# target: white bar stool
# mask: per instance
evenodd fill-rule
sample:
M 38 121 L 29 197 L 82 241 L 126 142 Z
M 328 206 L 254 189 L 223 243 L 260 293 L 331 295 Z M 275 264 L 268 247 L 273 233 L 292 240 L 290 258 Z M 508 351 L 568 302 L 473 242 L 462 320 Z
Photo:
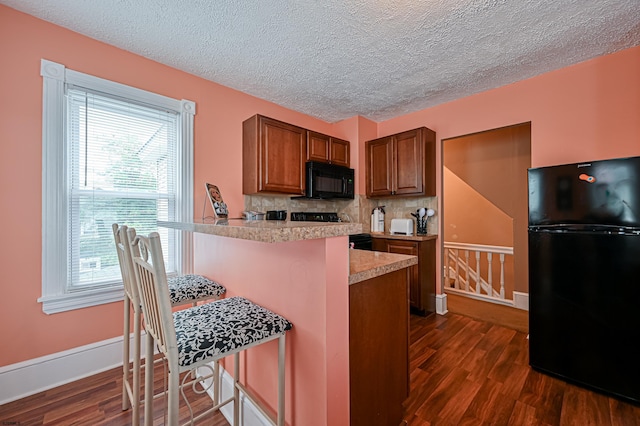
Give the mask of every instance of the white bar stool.
M 136 235 L 134 229 L 129 229 L 128 234 L 138 290 L 141 297 L 145 329 L 147 334 L 145 384 L 145 425 L 153 424 L 153 363 L 154 343 L 168 362 L 168 426 L 178 425 L 179 394 L 180 390 L 197 382 L 204 384 L 212 375 L 193 378 L 193 374 L 185 374 L 180 382 L 180 373 L 192 372 L 197 368 L 234 354 L 234 396 L 219 403 L 213 401 L 211 408 L 195 418 L 191 414 L 191 423 L 231 402 L 234 403 L 234 425 L 239 426 L 240 390 L 256 405 L 261 405 L 239 382 L 239 352 L 278 338 L 278 403 L 276 419 L 268 418 L 275 425 L 284 426 L 285 412 L 284 395 L 285 333 L 293 327 L 285 318 L 241 297 L 234 297 L 211 302 L 179 311 L 172 312 L 159 234 L 154 232 L 147 237 Z
M 140 365 L 141 356 L 140 339 L 140 331 L 142 313 L 141 302 L 135 282 L 135 277 L 130 249 L 125 242 L 125 238 L 128 242 L 127 231 L 128 227 L 114 223 L 112 227 L 123 281 L 124 293 L 124 322 L 123 345 L 123 369 L 122 410 L 132 409 L 132 426 L 138 426 L 140 415 Z M 198 301 L 214 299 L 219 299 L 226 291 L 224 286 L 201 275 L 188 274 L 169 278 L 167 282 L 172 306 L 187 304 L 196 305 Z M 131 336 L 131 312 L 133 308 L 133 354 L 131 354 L 130 340 Z M 132 369 L 129 361 L 131 356 L 133 357 Z

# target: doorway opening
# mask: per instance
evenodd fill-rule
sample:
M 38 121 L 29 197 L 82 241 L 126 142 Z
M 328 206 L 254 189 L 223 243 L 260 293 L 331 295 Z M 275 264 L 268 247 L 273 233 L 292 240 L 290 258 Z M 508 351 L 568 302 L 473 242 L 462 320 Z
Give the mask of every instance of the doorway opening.
M 443 222 L 442 292 L 457 298 L 462 297 L 525 310 L 528 309 L 528 270 L 527 223 L 528 219 L 527 170 L 531 164 L 531 122 L 515 125 L 442 140 L 442 179 L 443 185 L 441 218 Z

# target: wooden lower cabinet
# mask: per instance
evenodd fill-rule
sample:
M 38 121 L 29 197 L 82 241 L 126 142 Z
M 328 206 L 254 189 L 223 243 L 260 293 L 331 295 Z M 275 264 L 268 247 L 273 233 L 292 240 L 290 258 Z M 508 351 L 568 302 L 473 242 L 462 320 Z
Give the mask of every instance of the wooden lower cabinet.
M 377 238 L 373 238 L 372 250 L 394 253 L 412 255 L 418 256 L 418 264 L 409 268 L 410 309 L 412 313 L 419 315 L 425 316 L 435 312 L 435 239 L 423 241 Z
M 349 286 L 350 319 L 349 328 L 350 380 L 350 426 L 393 425 L 401 424 L 403 416 L 403 401 L 409 396 L 409 316 L 407 279 L 408 267 Z

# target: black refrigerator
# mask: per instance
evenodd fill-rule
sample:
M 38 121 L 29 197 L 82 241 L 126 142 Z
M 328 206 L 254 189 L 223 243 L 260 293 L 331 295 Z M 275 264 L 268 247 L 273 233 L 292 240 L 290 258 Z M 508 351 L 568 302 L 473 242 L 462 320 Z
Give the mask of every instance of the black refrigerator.
M 640 157 L 633 157 L 528 169 L 529 210 L 529 302 L 530 366 L 536 370 L 632 403 L 640 404 Z

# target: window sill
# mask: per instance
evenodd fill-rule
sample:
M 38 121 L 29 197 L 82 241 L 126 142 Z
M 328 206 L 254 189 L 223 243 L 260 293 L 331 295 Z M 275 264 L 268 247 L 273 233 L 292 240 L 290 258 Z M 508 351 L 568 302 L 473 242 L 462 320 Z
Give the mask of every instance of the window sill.
M 52 314 L 104 304 L 116 302 L 123 300 L 124 291 L 121 287 L 115 288 L 92 290 L 83 291 L 81 292 L 58 295 L 42 296 L 37 301 L 42 303 L 43 312 L 47 314 Z

